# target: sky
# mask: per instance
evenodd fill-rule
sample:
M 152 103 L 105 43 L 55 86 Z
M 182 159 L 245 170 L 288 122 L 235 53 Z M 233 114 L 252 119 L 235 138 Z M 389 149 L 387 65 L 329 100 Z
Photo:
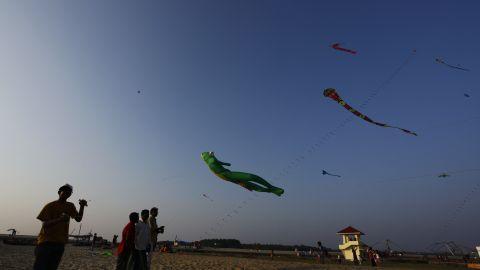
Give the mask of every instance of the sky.
M 0 1 L 0 186 L 0 234 L 13 226 L 21 234 L 37 234 L 41 225 L 36 216 L 45 204 L 56 199 L 58 187 L 66 183 L 73 185 L 74 192 L 70 200 L 78 205 L 79 198 L 90 200 L 82 222 L 82 233 L 92 231 L 109 238 L 120 233 L 130 212 L 159 207 L 158 223 L 166 227 L 159 240 L 179 238 L 188 241 L 210 238 L 235 238 L 245 243 L 314 244 L 319 241 L 332 248 L 337 247 L 341 239 L 336 232 L 350 225 L 364 232 L 367 245 L 391 238 L 401 249 L 424 251 L 433 242 L 451 240 L 468 247 L 479 245 L 480 165 L 480 116 L 478 8 L 479 1 L 437 1 L 434 6 L 427 2 L 402 1 L 174 1 L 71 1 Z M 286 191 L 282 198 L 266 193 L 254 193 L 215 177 L 200 158 L 202 151 L 214 151 L 220 160 L 232 163 L 231 169 L 258 174 Z M 347 102 L 360 110 L 374 120 L 416 131 L 418 138 L 393 129 L 379 127 L 350 116 L 349 112 L 322 94 L 326 87 L 334 87 Z M 329 45 L 336 43 L 359 52 L 355 55 L 333 50 Z M 469 68 L 469 72 L 453 69 L 434 61 L 438 57 L 451 64 Z M 322 169 L 343 176 L 339 178 L 320 175 Z M 69 228 L 77 233 L 80 225 L 72 220 Z M 448 172 L 451 177 L 437 178 L 442 172 Z M 206 193 L 213 202 L 201 195 Z

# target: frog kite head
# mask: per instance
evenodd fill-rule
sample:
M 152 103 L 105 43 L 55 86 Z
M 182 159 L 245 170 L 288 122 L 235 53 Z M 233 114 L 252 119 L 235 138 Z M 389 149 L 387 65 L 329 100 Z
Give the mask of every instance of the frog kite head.
M 214 157 L 214 152 L 212 151 L 208 151 L 210 152 L 205 152 L 201 153 L 201 155 L 202 159 L 206 162 L 209 158 Z

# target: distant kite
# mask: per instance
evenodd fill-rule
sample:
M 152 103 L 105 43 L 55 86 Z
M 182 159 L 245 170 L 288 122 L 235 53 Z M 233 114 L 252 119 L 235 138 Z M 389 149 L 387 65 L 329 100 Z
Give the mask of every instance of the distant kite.
M 436 58 L 435 61 L 439 63 L 449 67 L 452 68 L 461 70 L 465 71 L 469 71 L 470 70 L 457 66 L 451 65 L 447 63 L 441 59 L 440 58 Z
M 382 127 L 395 128 L 400 130 L 406 133 L 417 136 L 417 134 L 416 133 L 402 128 L 381 123 L 373 121 L 373 120 L 354 109 L 341 99 L 335 89 L 331 88 L 328 88 L 324 90 L 324 96 L 332 99 L 337 102 L 355 115 L 365 120 L 366 121 Z
M 324 170 L 322 170 L 322 175 L 327 175 L 337 177 L 342 177 L 339 175 L 331 174 Z
M 464 96 L 468 98 L 471 96 L 467 94 L 465 93 L 464 92 Z
M 140 90 L 136 92 L 139 94 L 142 92 Z
M 353 54 L 355 55 L 357 52 L 353 50 L 348 49 L 340 47 L 340 43 L 334 43 L 336 44 L 332 44 L 331 47 L 336 50 L 343 51 L 348 53 Z
M 222 166 L 230 166 L 231 164 L 219 161 L 215 156 L 213 152 L 204 152 L 200 155 L 204 161 L 212 172 L 218 177 L 229 182 L 239 185 L 250 191 L 265 192 L 272 193 L 280 197 L 284 192 L 284 190 L 280 188 L 274 186 L 259 176 L 249 173 L 242 172 L 238 172 L 230 171 Z
M 212 202 L 214 201 L 210 198 L 210 197 L 205 194 L 202 194 L 202 196 L 206 198 Z
M 450 177 L 450 175 L 445 173 L 443 173 L 437 176 L 440 178 L 443 178 Z

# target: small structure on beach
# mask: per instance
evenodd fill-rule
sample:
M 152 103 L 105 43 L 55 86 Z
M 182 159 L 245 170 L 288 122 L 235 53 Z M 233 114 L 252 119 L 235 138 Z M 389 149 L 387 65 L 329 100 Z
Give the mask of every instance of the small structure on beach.
M 346 260 L 354 262 L 356 261 L 360 261 L 366 251 L 366 245 L 361 242 L 360 237 L 363 233 L 349 225 L 348 227 L 336 233 L 342 236 L 342 244 L 339 245 L 339 249 L 342 253 L 345 259 Z
M 7 235 L 0 234 L 0 242 L 2 242 L 9 245 L 36 245 L 37 241 L 37 236 L 23 235 L 18 235 L 12 236 L 11 234 Z
M 70 234 L 69 237 L 69 242 L 71 242 L 76 246 L 90 246 L 91 244 L 90 238 L 93 236 L 90 232 L 89 234 L 83 235 L 77 234 L 79 235 L 74 235 Z
M 18 231 L 14 228 L 10 228 L 12 229 L 8 229 L 7 231 L 11 231 L 11 232 L 10 236 L 13 237 L 15 237 L 17 232 Z

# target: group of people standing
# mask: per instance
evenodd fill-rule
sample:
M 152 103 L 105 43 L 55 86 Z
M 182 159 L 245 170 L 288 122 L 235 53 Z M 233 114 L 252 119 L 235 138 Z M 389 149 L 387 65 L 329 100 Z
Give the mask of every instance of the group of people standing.
M 369 247 L 367 250 L 367 254 L 370 262 L 371 264 L 371 266 L 380 266 L 381 260 L 381 258 L 379 252 Z
M 87 208 L 87 201 L 82 199 L 79 200 L 80 207 L 78 211 L 73 203 L 67 201 L 73 192 L 73 186 L 66 184 L 59 188 L 58 193 L 59 199 L 45 205 L 37 217 L 42 223 L 42 226 L 37 241 L 37 245 L 35 249 L 35 255 L 34 270 L 57 270 L 64 252 L 65 245 L 68 241 L 69 225 L 70 219 L 75 219 L 78 223 L 82 220 L 85 206 Z M 129 222 L 124 228 L 122 232 L 122 240 L 118 246 L 116 270 L 146 270 L 150 269 L 152 255 L 157 246 L 157 237 L 159 233 L 164 233 L 164 226 L 157 226 L 158 208 L 154 207 L 149 210 L 144 208 L 141 213 L 133 212 L 129 214 Z M 367 254 L 372 266 L 378 266 L 381 261 L 379 253 L 371 248 L 367 248 Z M 328 254 L 327 250 L 318 241 L 318 255 L 323 264 Z M 355 264 L 360 263 L 355 248 L 353 251 Z M 94 238 L 92 245 L 92 250 L 95 242 Z M 296 248 L 297 256 L 300 254 Z M 271 255 L 273 259 L 273 250 Z
M 33 270 L 57 270 L 64 252 L 65 246 L 68 242 L 70 218 L 79 222 L 82 220 L 87 201 L 83 199 L 78 200 L 80 207 L 78 211 L 73 203 L 67 201 L 73 193 L 73 188 L 70 184 L 65 184 L 58 189 L 58 199 L 45 205 L 40 212 L 37 217 L 42 223 L 35 250 L 35 260 Z M 154 207 L 149 210 L 146 209 L 141 211 L 141 221 L 138 212 L 130 213 L 129 217 L 130 221 L 125 227 L 122 232 L 122 240 L 118 247 L 118 256 L 116 269 L 123 270 L 131 269 L 138 270 L 148 270 L 150 266 L 152 254 L 155 251 L 157 243 L 157 235 L 164 232 L 164 226 L 158 226 L 156 219 L 158 215 L 158 209 Z M 92 250 L 93 250 L 95 239 L 92 242 Z
M 136 211 L 129 214 L 129 223 L 124 228 L 122 232 L 122 239 L 117 250 L 117 263 L 116 270 L 123 270 L 132 269 L 137 270 L 145 270 L 150 269 L 152 254 L 156 249 L 157 243 L 157 237 L 159 233 L 164 233 L 164 226 L 158 226 L 157 223 L 156 218 L 158 214 L 158 209 L 154 207 L 149 210 L 146 209 L 142 210 L 140 216 Z

